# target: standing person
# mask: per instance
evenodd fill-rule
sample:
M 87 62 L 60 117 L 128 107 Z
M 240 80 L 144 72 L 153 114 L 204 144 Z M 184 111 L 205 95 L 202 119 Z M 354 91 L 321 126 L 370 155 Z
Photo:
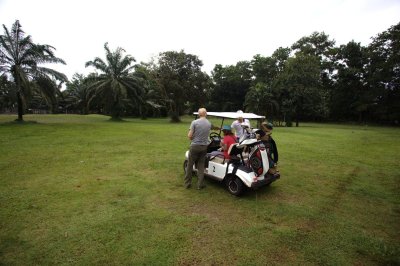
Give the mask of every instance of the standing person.
M 271 123 L 263 122 L 261 125 L 262 130 L 265 134 L 265 135 L 261 137 L 261 140 L 264 144 L 267 150 L 268 157 L 270 162 L 270 168 L 273 172 L 273 170 L 277 171 L 278 155 L 278 151 L 277 146 L 273 138 L 272 137 L 273 126 Z
M 204 182 L 204 172 L 205 160 L 207 152 L 207 147 L 209 143 L 209 135 L 211 130 L 212 124 L 206 119 L 207 113 L 206 108 L 200 108 L 198 111 L 199 118 L 193 121 L 192 122 L 189 129 L 188 137 L 191 141 L 188 162 L 186 171 L 184 184 L 186 188 L 190 188 L 192 180 L 192 172 L 193 166 L 196 162 L 198 173 L 198 180 L 197 189 L 201 189 L 205 187 Z
M 241 141 L 240 140 L 240 139 L 244 133 L 244 130 L 242 126 L 247 125 L 245 126 L 251 127 L 250 122 L 248 119 L 244 119 L 243 116 L 243 111 L 239 110 L 237 112 L 237 120 L 235 120 L 231 125 L 231 129 L 232 127 L 235 131 L 235 134 L 237 142 Z

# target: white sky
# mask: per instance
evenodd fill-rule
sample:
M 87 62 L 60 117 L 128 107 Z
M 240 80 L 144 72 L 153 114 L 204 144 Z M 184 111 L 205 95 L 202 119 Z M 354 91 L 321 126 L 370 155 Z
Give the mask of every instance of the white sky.
M 64 73 L 70 78 L 76 72 L 86 74 L 94 70 L 83 65 L 96 57 L 104 58 L 104 43 L 109 41 L 109 47 L 113 50 L 117 47 L 122 47 L 139 62 L 149 62 L 152 56 L 165 51 L 184 51 L 198 56 L 204 62 L 203 71 L 210 73 L 216 64 L 231 65 L 243 60 L 251 60 L 255 54 L 270 56 L 279 46 L 288 47 L 301 38 L 315 31 L 324 32 L 336 41 L 336 45 L 345 44 L 352 40 L 367 45 L 371 42 L 371 38 L 400 22 L 400 0 L 240 0 L 82 0 L 0 0 L 0 24 L 5 24 L 9 30 L 15 20 L 19 19 L 25 33 L 31 35 L 35 43 L 48 44 L 56 48 L 56 55 L 67 62 L 66 66 L 52 66 L 56 69 Z M 0 34 L 4 32 L 1 27 Z

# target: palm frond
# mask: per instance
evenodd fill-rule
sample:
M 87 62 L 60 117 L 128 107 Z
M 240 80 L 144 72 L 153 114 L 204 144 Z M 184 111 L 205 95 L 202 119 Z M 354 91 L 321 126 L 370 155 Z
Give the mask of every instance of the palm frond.
M 85 63 L 85 67 L 92 66 L 97 69 L 105 73 L 107 73 L 108 72 L 106 63 L 101 59 L 101 58 L 97 57 L 92 61 L 89 61 Z
M 68 79 L 66 75 L 60 72 L 50 68 L 44 67 L 37 67 L 37 69 L 35 69 L 39 72 L 37 74 L 40 76 L 49 76 L 49 75 L 53 77 L 57 80 L 66 82 Z

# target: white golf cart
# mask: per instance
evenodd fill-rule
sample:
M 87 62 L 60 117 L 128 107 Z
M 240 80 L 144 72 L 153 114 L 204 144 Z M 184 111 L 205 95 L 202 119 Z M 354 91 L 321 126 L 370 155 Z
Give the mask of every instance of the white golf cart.
M 208 152 L 205 164 L 205 176 L 209 177 L 218 181 L 223 181 L 231 194 L 238 196 L 242 194 L 246 188 L 251 188 L 256 189 L 260 187 L 269 185 L 280 177 L 279 172 L 269 171 L 269 160 L 266 148 L 262 142 L 257 139 L 257 135 L 258 129 L 243 127 L 244 133 L 239 142 L 231 146 L 228 152 L 231 158 L 229 160 L 221 156 L 211 155 L 211 152 L 219 149 L 221 140 L 221 132 L 210 132 L 210 143 L 207 152 Z M 237 112 L 207 112 L 207 116 L 217 117 L 222 118 L 221 129 L 225 118 L 237 119 Z M 243 113 L 241 116 L 245 119 L 261 119 L 265 117 L 251 113 Z M 188 161 L 189 151 L 185 152 L 184 171 L 186 172 Z M 193 166 L 193 173 L 197 174 L 196 166 Z M 199 115 L 196 111 L 193 115 Z

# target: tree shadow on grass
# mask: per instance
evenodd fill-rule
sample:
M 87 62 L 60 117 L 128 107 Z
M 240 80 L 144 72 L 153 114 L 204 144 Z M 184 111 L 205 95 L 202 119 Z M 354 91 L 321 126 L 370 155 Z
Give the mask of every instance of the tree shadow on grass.
M 112 118 L 112 117 L 106 121 L 111 122 L 116 122 L 117 123 L 128 122 L 130 121 L 125 120 L 122 118 Z
M 0 125 L 26 125 L 39 124 L 39 122 L 35 121 L 27 121 L 23 120 L 23 121 L 16 119 L 16 120 L 4 122 L 0 122 Z

